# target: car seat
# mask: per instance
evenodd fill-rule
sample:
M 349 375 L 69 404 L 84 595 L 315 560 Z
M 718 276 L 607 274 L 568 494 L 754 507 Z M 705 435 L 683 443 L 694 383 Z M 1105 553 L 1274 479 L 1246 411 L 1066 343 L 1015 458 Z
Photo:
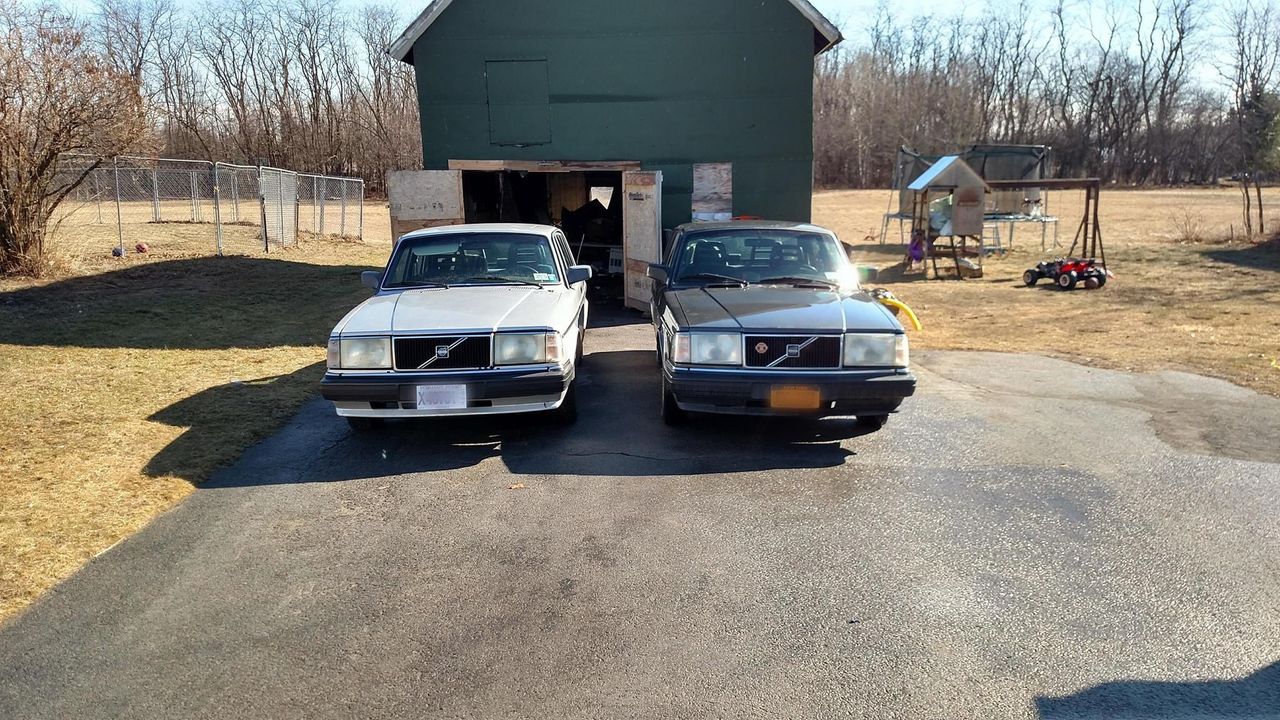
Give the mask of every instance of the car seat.
M 513 243 L 510 247 L 509 255 L 508 272 L 520 267 L 530 267 L 539 272 L 552 272 L 554 268 L 549 264 L 545 244 L 535 241 L 530 242 L 523 241 Z
M 728 267 L 724 244 L 716 241 L 701 241 L 694 244 L 690 265 L 693 274 L 704 273 L 723 274 Z

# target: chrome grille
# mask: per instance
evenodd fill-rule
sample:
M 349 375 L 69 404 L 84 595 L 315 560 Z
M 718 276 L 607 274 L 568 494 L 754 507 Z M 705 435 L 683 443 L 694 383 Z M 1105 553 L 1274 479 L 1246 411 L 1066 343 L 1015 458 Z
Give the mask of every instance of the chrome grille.
M 833 369 L 841 367 L 843 344 L 842 336 L 745 336 L 745 364 L 749 368 L 803 369 Z
M 483 369 L 491 366 L 491 339 L 489 335 L 479 336 L 453 336 L 410 338 L 398 338 L 394 339 L 395 370 L 400 371 L 433 371 Z

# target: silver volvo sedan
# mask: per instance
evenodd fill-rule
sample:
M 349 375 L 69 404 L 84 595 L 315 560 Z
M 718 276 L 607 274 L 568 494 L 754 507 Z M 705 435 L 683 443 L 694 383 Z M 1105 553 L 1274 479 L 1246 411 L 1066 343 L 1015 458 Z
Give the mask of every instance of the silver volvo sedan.
M 545 412 L 566 423 L 576 419 L 575 377 L 588 318 L 586 286 L 592 272 L 590 266 L 576 266 L 564 233 L 554 227 L 516 224 L 450 226 L 409 233 L 399 240 L 384 271 L 365 272 L 362 280 L 377 294 L 351 311 L 332 331 L 328 344 L 328 370 L 322 382 L 322 393 L 357 430 L 368 430 L 384 419 Z

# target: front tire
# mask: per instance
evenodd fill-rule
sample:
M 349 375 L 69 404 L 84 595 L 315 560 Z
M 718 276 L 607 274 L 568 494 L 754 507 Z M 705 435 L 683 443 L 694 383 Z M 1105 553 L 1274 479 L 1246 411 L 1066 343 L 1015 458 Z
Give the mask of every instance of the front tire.
M 1073 290 L 1077 283 L 1078 279 L 1075 273 L 1071 272 L 1060 274 L 1057 280 L 1057 284 L 1060 289 L 1065 290 Z
M 347 417 L 346 420 L 351 430 L 356 433 L 368 433 L 379 429 L 382 425 L 382 420 L 377 418 L 359 417 Z
M 577 421 L 578 415 L 578 409 L 576 397 L 576 390 L 577 382 L 575 379 L 570 385 L 561 406 L 550 413 L 554 422 L 561 425 L 572 425 Z
M 888 420 L 888 415 L 882 415 L 878 416 L 858 416 L 855 421 L 855 424 L 858 429 L 867 433 L 873 433 L 883 429 Z
M 1027 270 L 1023 275 L 1023 282 L 1028 287 L 1034 287 L 1040 278 L 1039 274 L 1034 270 Z
M 684 410 L 680 409 L 665 377 L 661 381 L 661 410 L 664 423 L 669 426 L 676 427 L 684 424 L 687 419 L 687 414 Z

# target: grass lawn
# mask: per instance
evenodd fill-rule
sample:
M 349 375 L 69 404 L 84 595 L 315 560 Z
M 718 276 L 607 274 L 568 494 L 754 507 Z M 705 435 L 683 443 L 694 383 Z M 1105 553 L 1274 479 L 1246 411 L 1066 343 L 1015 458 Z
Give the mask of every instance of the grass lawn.
M 359 272 L 384 261 L 387 247 L 316 241 L 267 257 L 136 258 L 92 267 L 95 272 L 54 282 L 20 287 L 10 281 L 0 294 L 0 385 L 5 393 L 0 432 L 0 619 L 13 613 L 106 547 L 131 534 L 253 443 L 271 434 L 314 393 L 323 369 L 323 343 L 335 321 L 369 293 L 359 283 Z
M 324 358 L 323 343 L 332 325 L 368 292 L 359 285 L 359 271 L 383 264 L 391 239 L 386 206 L 370 202 L 364 211 L 367 244 L 315 239 L 271 256 L 207 257 L 208 227 L 140 224 L 129 231 L 157 252 L 111 261 L 114 227 L 63 227 L 73 275 L 53 282 L 0 280 L 0 386 L 6 395 L 0 411 L 0 620 L 16 612 L 97 553 L 130 534 L 277 428 L 315 393 Z M 1101 222 L 1115 281 L 1099 292 L 1023 288 L 1016 278 L 1043 256 L 1038 233 L 1021 230 L 1008 257 L 988 260 L 984 280 L 883 283 L 919 311 L 926 329 L 913 335 L 913 347 L 1047 353 L 1116 369 L 1177 369 L 1218 376 L 1280 397 L 1280 251 L 1241 242 L 1181 243 L 1177 226 L 1195 223 L 1209 239 L 1225 237 L 1239 220 L 1238 195 L 1232 190 L 1104 191 Z M 891 265 L 904 254 L 893 229 L 884 247 L 876 239 L 889 194 L 883 191 L 836 191 L 815 194 L 814 219 L 857 247 L 857 259 L 871 265 Z M 1062 237 L 1069 246 L 1081 210 L 1079 194 L 1057 193 L 1049 209 L 1063 218 Z M 254 230 L 246 227 L 228 246 L 253 248 Z M 1268 201 L 1280 209 L 1280 192 Z
M 1061 247 L 1042 252 L 1039 228 L 1021 225 L 1008 255 L 986 259 L 983 279 L 962 281 L 883 281 L 872 284 L 887 287 L 916 310 L 925 328 L 911 337 L 915 348 L 1037 352 L 1108 368 L 1139 371 L 1180 370 L 1221 378 L 1280 397 L 1280 246 L 1227 240 L 1232 222 L 1239 228 L 1239 194 L 1232 189 L 1104 190 L 1100 217 L 1108 263 L 1117 276 L 1104 290 L 1060 292 L 1046 282 L 1031 290 L 1022 286 L 1021 273 L 1043 259 L 1068 252 L 1083 210 L 1081 193 L 1052 193 L 1051 210 L 1061 218 Z M 879 226 L 890 194 L 883 191 L 835 191 L 815 195 L 814 221 L 833 229 L 856 248 L 855 259 L 881 268 L 899 262 L 905 253 L 893 224 L 886 245 L 878 244 Z M 1179 226 L 1190 222 L 1198 227 L 1211 242 L 1181 243 Z M 1270 206 L 1280 212 L 1280 188 L 1268 192 Z M 1271 229 L 1280 229 L 1280 219 L 1271 220 Z

